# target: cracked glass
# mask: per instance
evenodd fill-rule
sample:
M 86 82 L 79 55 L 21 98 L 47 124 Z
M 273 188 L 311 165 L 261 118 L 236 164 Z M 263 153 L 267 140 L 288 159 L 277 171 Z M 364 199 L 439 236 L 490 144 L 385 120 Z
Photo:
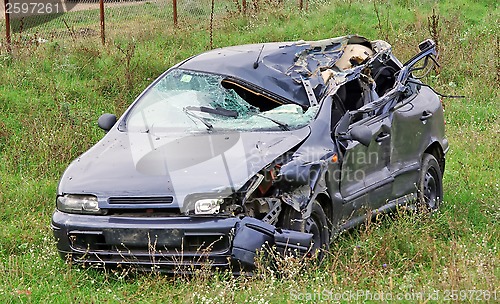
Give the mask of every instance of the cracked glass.
M 301 106 L 294 104 L 285 104 L 281 105 L 268 101 L 275 107 L 266 111 L 262 111 L 257 107 L 251 104 L 251 100 L 247 101 L 232 89 L 225 88 L 222 84 L 225 76 L 177 69 L 175 69 L 166 74 L 144 93 L 128 114 L 126 121 L 126 127 L 129 132 L 148 132 L 153 133 L 168 132 L 239 131 L 248 131 L 269 130 L 273 131 L 297 129 L 306 126 L 315 116 L 318 110 L 318 106 L 310 107 L 305 111 Z

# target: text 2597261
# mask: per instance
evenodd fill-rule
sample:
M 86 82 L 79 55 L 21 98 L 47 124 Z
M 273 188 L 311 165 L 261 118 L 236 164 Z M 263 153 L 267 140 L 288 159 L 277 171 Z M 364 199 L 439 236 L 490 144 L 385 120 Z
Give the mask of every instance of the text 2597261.
M 22 2 L 24 3 L 17 2 L 12 3 L 7 3 L 6 7 L 6 13 L 13 14 L 33 15 L 38 14 L 55 14 L 64 12 L 62 4 L 57 2 L 52 3 L 50 2 Z

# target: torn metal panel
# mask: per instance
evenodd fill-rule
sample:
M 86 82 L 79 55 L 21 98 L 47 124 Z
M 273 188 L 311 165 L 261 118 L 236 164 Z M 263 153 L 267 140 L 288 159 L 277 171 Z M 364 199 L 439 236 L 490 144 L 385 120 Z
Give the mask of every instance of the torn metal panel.
M 269 43 L 231 47 L 214 50 L 195 56 L 178 67 L 184 69 L 209 72 L 228 76 L 242 84 L 247 84 L 254 88 L 258 88 L 278 100 L 288 103 L 295 103 L 305 107 L 310 106 L 310 99 L 302 83 L 302 79 L 308 80 L 317 100 L 324 96 L 327 91 L 331 93 L 332 89 L 322 76 L 322 72 L 329 70 L 334 74 L 333 89 L 358 76 L 363 66 L 371 61 L 365 62 L 361 65 L 345 70 L 339 69 L 336 64 L 344 54 L 344 49 L 349 45 L 361 45 L 374 51 L 377 56 L 370 56 L 370 60 L 374 60 L 378 56 L 389 53 L 391 48 L 389 44 L 379 41 L 371 42 L 361 36 L 346 36 L 342 37 L 307 42 L 303 41 L 283 43 Z M 254 61 L 260 59 L 258 68 L 254 69 Z
M 337 152 L 332 142 L 331 136 L 326 135 L 331 133 L 331 115 L 330 110 L 332 106 L 332 98 L 328 97 L 323 100 L 319 113 L 315 120 L 311 125 L 311 134 L 305 141 L 303 145 L 294 152 L 290 161 L 283 165 L 279 174 L 280 178 L 289 185 L 294 185 L 293 191 L 289 191 L 283 195 L 283 201 L 302 214 L 303 218 L 309 217 L 311 204 L 320 193 L 326 193 L 325 175 L 332 157 Z

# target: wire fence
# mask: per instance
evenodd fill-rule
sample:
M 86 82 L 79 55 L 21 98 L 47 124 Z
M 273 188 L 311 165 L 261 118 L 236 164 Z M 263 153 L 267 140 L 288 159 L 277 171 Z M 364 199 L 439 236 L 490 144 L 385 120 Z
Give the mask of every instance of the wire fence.
M 43 42 L 51 40 L 78 39 L 101 39 L 104 44 L 106 37 L 111 39 L 125 35 L 139 35 L 150 32 L 155 32 L 175 28 L 189 28 L 196 27 L 206 29 L 211 28 L 214 21 L 226 19 L 236 15 L 246 14 L 250 16 L 271 7 L 275 9 L 307 9 L 309 5 L 309 0 L 103 0 L 4 0 L 0 21 L 2 45 L 16 44 L 19 48 L 30 41 Z

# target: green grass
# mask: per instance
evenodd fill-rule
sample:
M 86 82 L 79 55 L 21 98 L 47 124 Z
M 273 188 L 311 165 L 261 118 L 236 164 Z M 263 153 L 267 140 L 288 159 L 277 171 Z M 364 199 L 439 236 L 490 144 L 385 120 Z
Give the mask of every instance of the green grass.
M 440 72 L 425 79 L 438 91 L 449 94 L 466 95 L 465 99 L 444 99 L 446 126 L 450 146 L 444 178 L 445 201 L 440 211 L 430 216 L 399 216 L 372 223 L 344 236 L 333 245 L 325 265 L 305 267 L 293 260 L 287 260 L 275 271 L 262 267 L 255 278 L 235 278 L 224 273 L 213 275 L 201 272 L 191 277 L 123 272 L 108 272 L 66 265 L 57 255 L 50 229 L 50 217 L 55 205 L 55 195 L 58 179 L 70 161 L 94 144 L 103 134 L 96 125 L 97 118 L 104 112 L 121 114 L 137 95 L 158 75 L 176 62 L 207 49 L 209 45 L 208 21 L 185 18 L 180 29 L 171 28 L 170 20 L 123 24 L 123 35 L 110 34 L 107 45 L 101 47 L 98 35 L 76 39 L 54 40 L 38 45 L 34 43 L 15 43 L 12 54 L 0 51 L 0 217 L 0 303 L 101 303 L 152 303 L 163 302 L 230 303 L 247 301 L 252 303 L 308 301 L 334 299 L 335 293 L 363 290 L 388 293 L 425 292 L 431 296 L 438 290 L 442 300 L 448 290 L 488 290 L 500 296 L 499 237 L 500 203 L 500 128 L 498 22 L 500 13 L 496 1 L 377 1 L 378 21 L 373 2 L 338 0 L 329 5 L 310 1 L 309 12 L 298 12 L 294 7 L 278 8 L 264 0 L 258 9 L 249 10 L 249 18 L 228 13 L 216 19 L 213 40 L 215 47 L 248 43 L 302 39 L 311 40 L 355 33 L 374 39 L 387 39 L 400 59 L 404 61 L 415 53 L 418 42 L 428 37 L 427 20 L 434 9 L 439 18 Z M 14 41 L 25 41 L 15 35 Z M 127 67 L 127 51 L 131 62 Z

